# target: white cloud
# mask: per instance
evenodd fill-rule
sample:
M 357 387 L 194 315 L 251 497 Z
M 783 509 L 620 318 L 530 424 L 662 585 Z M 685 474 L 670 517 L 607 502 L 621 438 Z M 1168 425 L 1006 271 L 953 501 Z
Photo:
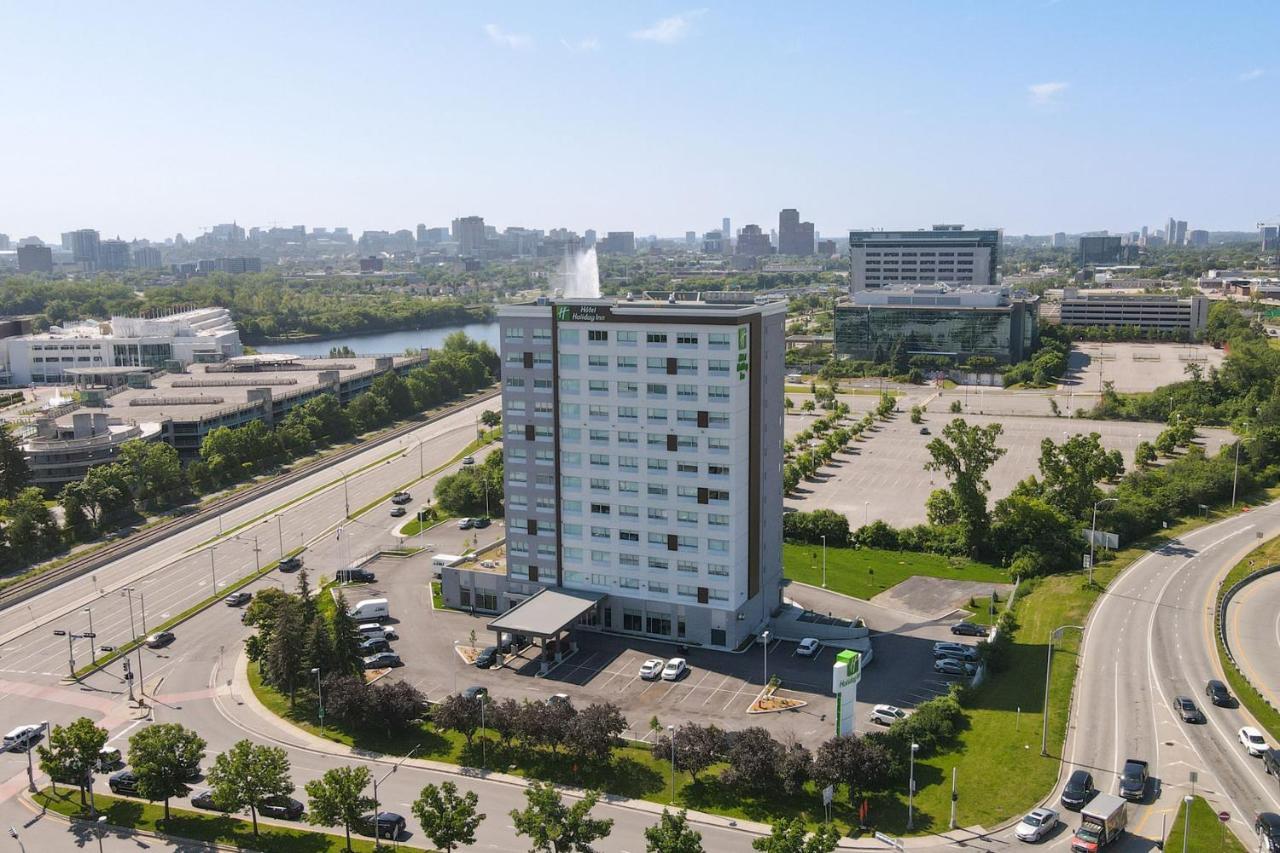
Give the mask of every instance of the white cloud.
M 693 21 L 705 13 L 706 9 L 696 9 L 659 20 L 650 27 L 632 32 L 631 37 L 635 39 L 656 42 L 662 44 L 673 44 L 686 38 L 690 33 Z
M 1254 68 L 1240 74 L 1238 78 L 1241 82 L 1248 82 L 1256 80 L 1262 77 L 1266 73 L 1264 69 L 1260 68 Z
M 561 44 L 568 50 L 572 52 L 595 52 L 600 50 L 600 41 L 594 36 L 589 36 L 576 41 L 561 39 Z
M 484 31 L 494 43 L 514 49 L 523 49 L 531 46 L 533 41 L 530 35 L 507 32 L 497 25 L 491 23 L 484 25 Z
M 1028 85 L 1027 89 L 1034 104 L 1049 104 L 1054 102 L 1058 96 L 1068 88 L 1070 84 L 1066 82 L 1046 82 Z

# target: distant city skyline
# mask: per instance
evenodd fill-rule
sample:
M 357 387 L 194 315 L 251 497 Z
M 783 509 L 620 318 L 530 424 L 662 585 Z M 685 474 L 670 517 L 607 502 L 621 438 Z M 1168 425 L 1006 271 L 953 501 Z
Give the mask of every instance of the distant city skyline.
M 9 4 L 1 15 L 7 35 L 0 76 L 30 82 L 8 100 L 0 157 L 5 172 L 0 232 L 55 242 L 60 232 L 93 227 L 105 238 L 195 237 L 213 223 L 344 226 L 359 231 L 441 226 L 472 213 L 495 225 L 678 236 L 715 230 L 722 217 L 772 230 L 783 208 L 796 208 L 825 236 L 862 228 L 914 228 L 949 221 L 1019 235 L 1158 227 L 1173 211 L 1195 230 L 1253 231 L 1255 222 L 1280 220 L 1280 176 L 1272 166 L 1279 119 L 1264 103 L 1275 84 L 1280 8 L 1268 3 L 1214 7 L 1174 0 L 1152 9 L 1094 1 L 1009 3 L 809 6 L 803 16 L 779 4 L 617 7 L 332 6 L 310 8 L 235 6 L 211 15 L 201 8 L 142 2 L 127 8 Z M 1248 123 L 1249 134 L 1224 132 L 1233 120 Z

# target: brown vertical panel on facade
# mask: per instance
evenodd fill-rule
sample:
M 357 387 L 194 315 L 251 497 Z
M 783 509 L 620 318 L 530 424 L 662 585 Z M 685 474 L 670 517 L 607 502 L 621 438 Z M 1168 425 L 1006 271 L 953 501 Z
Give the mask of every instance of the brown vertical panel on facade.
M 697 427 L 705 429 L 709 427 L 709 412 L 701 410 L 697 412 Z
M 700 604 L 707 604 L 709 601 L 709 597 L 708 588 L 704 587 L 697 587 L 697 602 Z
M 666 373 L 669 375 L 677 375 L 677 359 L 673 357 L 668 357 L 666 360 Z
M 667 534 L 667 549 L 670 551 L 678 551 L 678 536 L 675 534 Z
M 754 598 L 760 591 L 762 583 L 760 558 L 760 544 L 762 539 L 760 511 L 762 440 L 761 415 L 763 379 L 761 375 L 762 318 L 759 314 L 751 316 L 748 325 L 750 330 L 748 379 L 750 396 L 749 415 L 749 467 L 748 570 L 748 599 Z
M 707 487 L 698 487 L 697 492 L 697 502 L 704 505 L 709 503 L 709 491 Z
M 563 566 L 561 533 L 562 527 L 560 480 L 561 460 L 559 419 L 558 342 L 558 323 L 555 305 L 552 302 L 551 317 L 552 371 L 553 415 L 552 433 L 553 437 L 555 511 L 556 571 L 556 587 L 563 586 Z
M 535 438 L 535 426 L 531 423 L 524 426 L 524 436 L 526 441 L 533 441 Z
M 534 354 L 530 351 L 523 352 L 523 367 L 526 369 L 532 369 L 534 365 Z
M 530 565 L 528 568 L 528 577 L 531 582 L 538 582 L 538 567 L 535 565 Z
M 676 451 L 678 446 L 677 441 L 677 436 L 674 434 L 668 434 L 666 438 L 666 449 L 669 451 Z
M 537 519 L 531 518 L 527 520 L 527 533 L 530 535 L 537 535 L 539 531 L 538 528 L 538 523 Z

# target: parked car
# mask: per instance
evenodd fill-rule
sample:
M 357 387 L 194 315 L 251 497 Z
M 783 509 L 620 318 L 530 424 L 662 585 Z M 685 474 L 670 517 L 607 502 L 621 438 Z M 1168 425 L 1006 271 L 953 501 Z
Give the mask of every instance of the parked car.
M 1280 853 L 1280 814 L 1265 812 L 1259 814 L 1255 822 L 1255 831 L 1258 836 L 1260 853 Z
M 467 466 L 475 464 L 476 461 L 473 455 L 467 455 L 461 460 L 461 464 Z
M 390 651 L 390 645 L 385 639 L 379 638 L 369 638 L 362 641 L 358 646 L 361 656 L 367 656 Z
M 175 635 L 169 631 L 161 631 L 146 637 L 144 642 L 147 647 L 154 649 L 165 647 L 174 641 Z
M 412 496 L 409 492 L 403 491 L 398 491 L 392 496 L 391 500 L 394 504 L 401 505 L 409 503 L 412 501 Z
M 376 638 L 381 638 L 389 641 L 398 639 L 398 635 L 392 626 L 371 622 L 373 623 L 362 623 L 357 626 L 358 633 L 365 639 Z
M 1207 682 L 1205 691 L 1214 706 L 1227 707 L 1235 707 L 1236 702 L 1224 683 L 1215 679 Z
M 1202 711 L 1196 705 L 1193 700 L 1186 696 L 1177 696 L 1174 701 L 1174 704 L 1184 722 L 1193 723 L 1202 723 L 1206 721 Z
M 246 604 L 251 601 L 253 594 L 247 591 L 238 591 L 227 596 L 224 600 L 227 606 L 232 607 L 238 607 Z
M 222 806 L 215 801 L 211 790 L 206 789 L 198 792 L 191 797 L 190 801 L 192 806 L 198 808 L 212 811 L 225 812 L 230 811 Z
M 3 751 L 21 752 L 27 750 L 30 745 L 40 740 L 44 731 L 44 724 L 26 724 L 17 727 L 5 735 L 3 741 Z
M 1041 840 L 1061 823 L 1058 812 L 1050 808 L 1035 808 L 1021 820 L 1015 828 L 1015 834 L 1021 841 L 1036 842 Z
M 390 513 L 390 517 L 402 517 L 406 515 L 407 511 L 404 506 L 396 505 L 391 508 Z
M 296 820 L 300 818 L 304 811 L 304 804 L 297 800 L 286 796 L 276 796 L 265 799 L 258 808 L 259 814 L 277 819 Z
M 474 520 L 469 517 L 460 518 L 457 524 L 457 529 L 463 530 L 472 529 L 474 526 Z
M 925 435 L 930 435 L 931 433 L 930 429 L 925 426 L 921 426 L 918 434 Z
M 886 726 L 891 725 L 898 720 L 905 719 L 908 715 L 905 711 L 895 706 L 883 704 L 879 704 L 874 706 L 869 716 L 870 721 Z
M 820 642 L 815 638 L 803 638 L 797 645 L 796 654 L 800 656 L 809 657 L 813 656 L 820 650 L 821 646 Z
M 285 572 L 293 572 L 301 569 L 303 565 L 303 559 L 299 556 L 295 555 L 286 558 L 280 561 L 279 566 L 280 571 Z
M 98 772 L 108 772 L 122 766 L 123 764 L 123 758 L 121 752 L 118 748 L 104 746 L 99 752 L 96 764 L 96 768 Z
M 1066 808 L 1073 810 L 1079 810 L 1094 794 L 1094 785 L 1091 773 L 1085 770 L 1078 769 L 1073 771 L 1066 784 L 1059 802 Z
M 934 644 L 933 653 L 935 658 L 948 657 L 958 657 L 975 661 L 978 656 L 976 647 L 958 643 L 946 642 L 938 642 Z
M 951 626 L 951 633 L 956 635 L 975 636 L 986 636 L 989 630 L 984 626 L 968 621 L 963 621 Z
M 402 816 L 391 812 L 379 812 L 376 818 L 372 814 L 364 815 L 358 826 L 361 833 L 367 835 L 375 835 L 379 838 L 396 839 L 404 832 L 406 821 Z
M 397 667 L 402 665 L 402 661 L 397 654 L 390 652 L 382 652 L 362 658 L 362 669 L 376 669 Z
M 952 658 L 943 658 L 935 661 L 934 666 L 934 671 L 941 674 L 971 677 L 975 674 L 976 668 L 973 664 Z
M 487 517 L 481 517 L 473 519 L 473 527 L 476 529 L 484 529 L 491 525 L 491 520 Z
M 1238 737 L 1241 743 L 1245 748 L 1249 755 L 1259 757 L 1265 754 L 1268 749 L 1268 746 L 1260 731 L 1256 728 L 1249 726 L 1241 728 L 1238 733 Z
M 462 697 L 469 700 L 482 698 L 488 696 L 488 689 L 481 685 L 473 685 L 464 689 L 461 693 Z
M 671 658 L 665 665 L 662 670 L 661 675 L 661 679 L 674 681 L 679 679 L 688 672 L 687 660 L 680 658 Z
M 137 776 L 131 770 L 123 770 L 111 775 L 108 780 L 109 789 L 115 794 L 137 795 Z
M 660 678 L 666 662 L 662 659 L 656 658 L 650 658 L 645 661 L 640 668 L 639 673 L 640 678 L 646 680 L 654 680 Z
M 497 646 L 487 646 L 478 654 L 474 661 L 474 665 L 478 668 L 485 669 L 492 667 L 497 661 L 499 651 Z

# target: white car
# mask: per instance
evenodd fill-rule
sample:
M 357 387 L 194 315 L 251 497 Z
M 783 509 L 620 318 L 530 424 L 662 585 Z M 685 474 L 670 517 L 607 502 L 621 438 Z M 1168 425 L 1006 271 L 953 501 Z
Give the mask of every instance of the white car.
M 1239 730 L 1238 736 L 1240 741 L 1247 751 L 1252 756 L 1261 756 L 1265 754 L 1268 748 L 1267 744 L 1259 730 L 1253 727 L 1244 727 Z
M 665 666 L 661 669 L 661 679 L 668 680 L 674 681 L 682 677 L 688 670 L 687 661 L 682 658 L 672 658 L 666 662 Z
M 662 659 L 654 658 L 646 660 L 639 669 L 639 678 L 646 680 L 654 680 L 661 676 L 666 662 Z
M 476 460 L 475 460 L 474 456 L 468 455 L 462 458 L 461 465 L 467 466 L 474 465 Z
M 1026 815 L 1015 827 L 1015 834 L 1020 840 L 1030 842 L 1040 841 L 1060 824 L 1059 813 L 1051 808 L 1036 808 Z
M 818 653 L 821 647 L 820 641 L 815 638 L 804 638 L 798 644 L 796 650 L 796 654 L 800 656 L 809 657 L 813 656 Z
M 972 664 L 949 658 L 944 658 L 935 661 L 933 669 L 937 673 L 970 677 L 974 675 L 976 671 L 976 667 Z
M 873 709 L 869 716 L 870 721 L 884 725 L 891 725 L 898 720 L 908 717 L 907 712 L 895 706 L 883 704 L 877 704 Z

